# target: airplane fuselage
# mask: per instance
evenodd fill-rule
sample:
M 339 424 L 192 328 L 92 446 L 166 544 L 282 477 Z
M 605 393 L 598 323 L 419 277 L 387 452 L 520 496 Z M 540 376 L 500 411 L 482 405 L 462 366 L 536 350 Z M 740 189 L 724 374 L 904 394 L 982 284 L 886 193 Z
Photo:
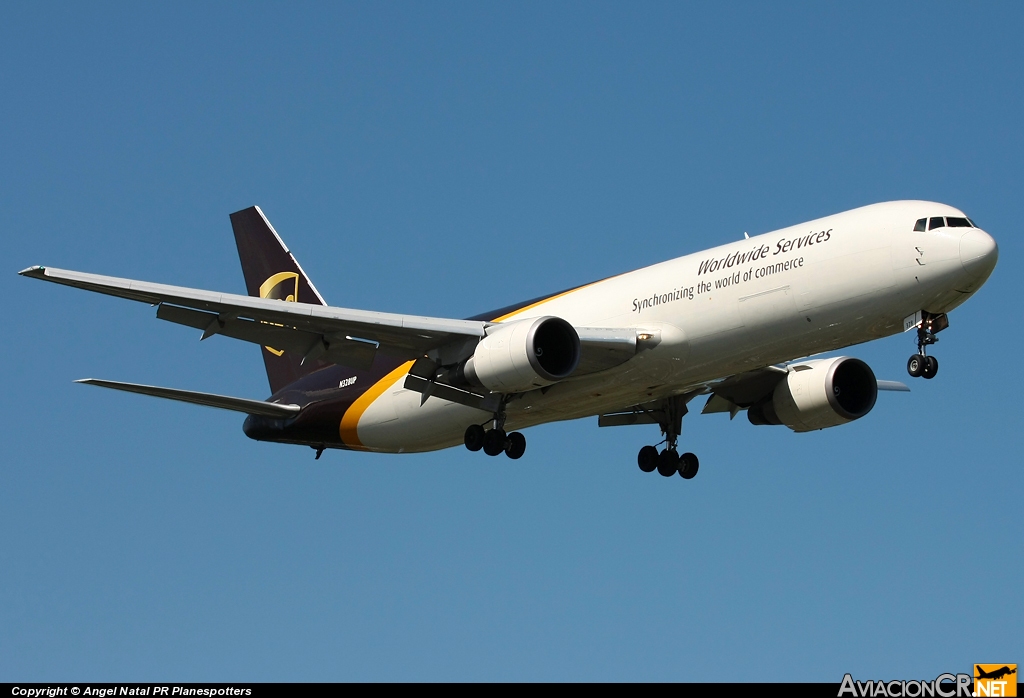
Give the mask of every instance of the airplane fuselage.
M 518 429 L 547 422 L 592 416 L 683 393 L 715 379 L 903 332 L 905 319 L 919 312 L 947 313 L 970 297 L 985 281 L 995 265 L 996 245 L 988 234 L 973 226 L 914 231 L 916 220 L 945 216 L 966 221 L 964 213 L 948 205 L 919 201 L 899 201 L 868 206 L 742 240 L 595 282 L 484 319 L 501 323 L 545 316 L 560 317 L 576 327 L 635 329 L 646 343 L 643 351 L 619 366 L 520 394 L 507 403 L 507 429 Z M 301 415 L 289 420 L 249 417 L 245 432 L 253 438 L 322 447 L 393 452 L 429 451 L 461 444 L 467 425 L 487 421 L 489 413 L 404 388 L 412 362 L 396 360 L 379 351 L 370 369 L 361 371 L 334 364 L 306 376 L 275 395 L 274 400 L 305 405 Z

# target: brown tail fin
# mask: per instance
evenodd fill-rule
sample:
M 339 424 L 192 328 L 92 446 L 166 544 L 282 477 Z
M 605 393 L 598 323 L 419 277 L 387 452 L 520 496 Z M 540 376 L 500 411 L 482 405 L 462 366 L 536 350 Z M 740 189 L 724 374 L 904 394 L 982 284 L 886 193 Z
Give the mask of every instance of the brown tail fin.
M 254 206 L 229 215 L 232 225 L 247 289 L 250 296 L 321 305 L 327 305 L 260 209 Z M 272 393 L 276 393 L 291 383 L 323 366 L 318 360 L 301 365 L 302 356 L 268 347 L 261 347 Z

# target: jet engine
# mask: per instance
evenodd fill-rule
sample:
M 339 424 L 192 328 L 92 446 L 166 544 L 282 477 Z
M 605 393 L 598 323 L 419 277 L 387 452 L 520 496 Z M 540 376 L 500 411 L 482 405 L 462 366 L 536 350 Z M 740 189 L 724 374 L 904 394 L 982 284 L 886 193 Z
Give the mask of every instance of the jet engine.
M 877 381 L 871 368 L 862 360 L 846 357 L 810 361 L 791 366 L 788 374 L 777 385 L 769 397 L 748 408 L 748 420 L 755 425 L 784 425 L 797 432 L 812 431 L 847 423 L 866 415 L 874 406 L 877 396 Z
M 478 343 L 473 355 L 459 367 L 459 381 L 483 387 L 492 392 L 508 393 L 521 392 L 546 386 L 568 377 L 577 367 L 581 353 L 579 336 L 571 324 L 560 318 L 549 316 L 504 324 L 490 328 L 489 334 Z

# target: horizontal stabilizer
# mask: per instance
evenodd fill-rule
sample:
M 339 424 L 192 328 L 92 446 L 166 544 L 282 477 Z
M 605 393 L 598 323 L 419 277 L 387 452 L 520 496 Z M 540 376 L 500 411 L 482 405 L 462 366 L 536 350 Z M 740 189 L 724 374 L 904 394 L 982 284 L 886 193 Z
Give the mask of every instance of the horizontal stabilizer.
M 106 380 L 88 378 L 74 381 L 80 383 L 197 404 L 223 409 L 278 418 L 293 418 L 301 409 L 299 405 L 273 403 L 257 400 L 233 397 L 200 392 Z
M 877 380 L 877 389 L 881 391 L 895 391 L 910 392 L 910 388 L 905 384 L 899 381 Z

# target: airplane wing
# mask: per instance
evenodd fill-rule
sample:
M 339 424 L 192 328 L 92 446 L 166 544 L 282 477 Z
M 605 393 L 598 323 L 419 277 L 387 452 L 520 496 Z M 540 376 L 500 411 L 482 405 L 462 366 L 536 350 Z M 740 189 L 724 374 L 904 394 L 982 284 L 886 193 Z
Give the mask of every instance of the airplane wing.
M 784 366 L 769 366 L 764 368 L 734 375 L 708 387 L 712 394 L 702 410 L 702 414 L 727 412 L 734 417 L 738 411 L 758 402 L 769 396 L 776 386 L 788 374 L 788 368 Z M 879 391 L 892 391 L 909 392 L 910 388 L 900 381 L 875 380 Z
M 732 418 L 740 410 L 758 402 L 772 392 L 776 386 L 788 374 L 788 369 L 783 366 L 769 366 L 764 368 L 733 375 L 709 387 L 712 394 L 701 413 L 729 412 Z
M 19 272 L 23 276 L 157 305 L 157 318 L 203 330 L 203 339 L 217 334 L 300 354 L 304 361 L 319 359 L 359 368 L 370 366 L 378 346 L 386 347 L 388 353 L 398 358 L 414 359 L 447 347 L 455 354 L 469 355 L 492 323 L 367 311 L 230 294 L 39 266 L 34 266 Z M 596 372 L 622 363 L 637 353 L 636 334 L 632 329 L 577 328 L 581 344 L 581 363 L 574 375 Z
M 741 411 L 767 398 L 791 369 L 785 365 L 772 365 L 733 375 L 708 383 L 691 386 L 675 399 L 680 400 L 685 404 L 698 395 L 710 394 L 701 413 L 729 413 L 731 418 Z M 621 411 L 599 415 L 599 426 L 604 427 L 640 424 L 658 424 L 661 417 L 658 410 L 663 410 L 664 401 L 656 401 L 632 406 Z M 909 392 L 910 388 L 900 381 L 876 380 L 878 390 Z
M 485 323 L 478 321 L 444 319 L 347 309 L 216 292 L 37 266 L 22 270 L 21 275 L 114 296 L 154 304 L 166 304 L 205 313 L 211 319 L 206 330 L 211 334 L 224 333 L 230 323 L 253 321 L 272 324 L 268 329 L 286 327 L 316 335 L 346 336 L 384 344 L 397 349 L 405 349 L 418 354 L 440 346 L 454 339 L 483 336 Z M 249 328 L 238 333 L 247 335 L 238 338 L 263 344 L 281 340 L 280 333 L 269 332 L 275 336 L 269 341 L 253 336 L 257 329 Z M 165 319 L 177 322 L 187 316 L 165 311 Z M 194 326 L 200 316 L 187 315 L 192 321 L 182 323 Z

